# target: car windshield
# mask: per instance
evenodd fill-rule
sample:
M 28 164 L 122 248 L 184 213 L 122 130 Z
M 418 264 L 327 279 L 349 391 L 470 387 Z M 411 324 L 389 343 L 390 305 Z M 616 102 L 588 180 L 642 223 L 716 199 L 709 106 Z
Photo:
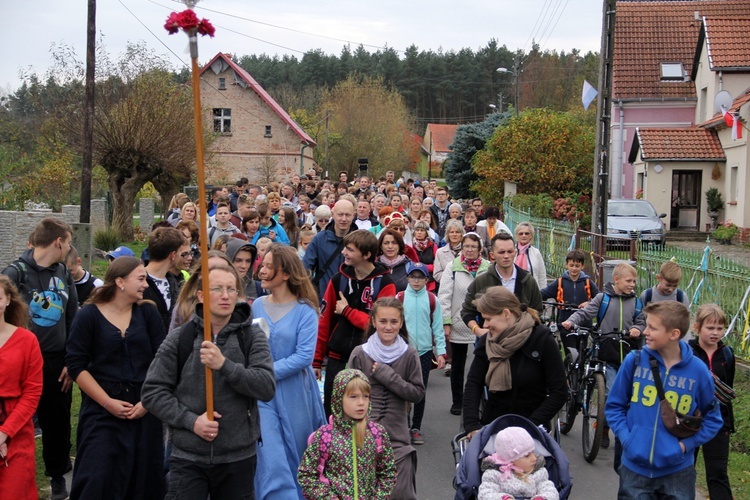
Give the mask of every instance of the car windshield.
M 608 205 L 608 212 L 610 216 L 621 217 L 656 217 L 657 215 L 654 208 L 649 203 L 614 203 L 610 202 Z

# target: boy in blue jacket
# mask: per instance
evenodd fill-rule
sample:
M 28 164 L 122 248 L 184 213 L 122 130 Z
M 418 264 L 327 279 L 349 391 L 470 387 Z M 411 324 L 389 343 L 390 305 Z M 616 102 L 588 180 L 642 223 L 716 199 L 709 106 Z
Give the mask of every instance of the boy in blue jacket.
M 641 498 L 662 497 L 691 499 L 695 497 L 695 485 L 694 450 L 711 439 L 721 429 L 722 421 L 719 406 L 715 400 L 713 379 L 705 364 L 695 356 L 688 344 L 681 340 L 689 329 L 689 312 L 684 305 L 676 301 L 663 301 L 650 304 L 646 309 L 645 347 L 640 351 L 631 352 L 623 362 L 607 400 L 605 410 L 608 423 L 622 444 L 622 462 L 617 472 L 620 477 L 618 498 Z M 660 404 L 650 365 L 650 358 L 656 359 L 667 399 L 681 413 L 693 416 L 698 408 L 703 416 L 703 422 L 699 431 L 690 437 L 680 439 L 672 435 L 664 425 L 660 412 Z
M 599 290 L 595 282 L 583 271 L 586 255 L 582 250 L 575 249 L 569 252 L 566 256 L 565 271 L 562 276 L 552 282 L 548 286 L 541 290 L 542 300 L 553 299 L 557 302 L 575 305 L 580 309 L 585 308 L 591 300 L 599 294 Z M 562 343 L 569 348 L 574 348 L 576 343 L 576 336 L 569 336 L 570 330 L 562 329 Z M 560 309 L 557 322 L 561 323 L 569 319 L 575 311 L 571 309 Z M 584 320 L 580 326 L 591 326 L 591 320 Z
M 407 329 L 410 343 L 417 351 L 420 357 L 423 382 L 426 389 L 433 362 L 433 342 L 437 352 L 437 368 L 442 370 L 445 366 L 445 360 L 446 348 L 442 317 L 442 310 L 435 295 L 426 289 L 427 280 L 431 276 L 426 264 L 409 261 L 406 266 L 407 279 L 409 285 L 404 292 L 400 292 L 395 296 L 404 304 L 405 316 L 405 325 Z M 411 442 L 415 445 L 424 444 L 424 439 L 420 430 L 424 414 L 426 399 L 426 395 L 420 402 L 416 403 L 411 421 Z

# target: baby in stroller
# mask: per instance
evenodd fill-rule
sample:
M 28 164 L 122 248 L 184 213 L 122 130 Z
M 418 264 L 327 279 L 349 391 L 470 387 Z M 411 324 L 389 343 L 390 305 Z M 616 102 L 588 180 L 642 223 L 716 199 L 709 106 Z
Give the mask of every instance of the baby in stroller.
M 513 414 L 501 416 L 485 426 L 467 443 L 466 432 L 456 436 L 452 443 L 457 466 L 454 484 L 456 491 L 455 500 L 473 500 L 478 498 L 505 499 L 500 494 L 502 490 L 497 489 L 494 496 L 478 496 L 484 489 L 483 468 L 487 468 L 486 458 L 498 453 L 501 458 L 505 455 L 504 451 L 495 449 L 496 435 L 507 428 L 520 427 L 532 440 L 537 464 L 530 476 L 543 466 L 557 495 L 548 498 L 568 499 L 572 485 L 569 469 L 569 462 L 559 444 L 545 431 L 524 417 Z M 546 493 L 535 491 L 533 495 L 504 491 L 508 495 L 512 495 L 515 500 L 522 498 L 547 498 Z M 519 447 L 518 452 L 525 451 L 524 456 L 528 454 L 529 449 L 527 441 L 524 446 Z
M 481 467 L 483 471 L 481 484 L 478 491 L 478 500 L 511 500 L 517 497 L 528 497 L 534 500 L 559 500 L 559 494 L 554 484 L 550 481 L 543 459 L 539 460 L 534 452 L 535 448 L 534 442 L 529 433 L 520 427 L 509 427 L 498 432 L 494 440 L 494 453 L 483 460 Z

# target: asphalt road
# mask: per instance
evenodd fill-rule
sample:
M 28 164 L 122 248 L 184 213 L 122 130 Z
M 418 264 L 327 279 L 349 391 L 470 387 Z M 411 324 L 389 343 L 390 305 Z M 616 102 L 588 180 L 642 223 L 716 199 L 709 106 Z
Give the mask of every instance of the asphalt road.
M 425 445 L 415 446 L 418 452 L 417 493 L 420 500 L 448 500 L 454 498 L 453 479 L 455 475 L 455 466 L 452 453 L 451 442 L 454 436 L 460 432 L 460 417 L 451 415 L 449 411 L 451 404 L 450 380 L 441 371 L 433 370 L 428 383 L 426 408 L 422 431 L 425 439 Z M 613 468 L 614 456 L 614 436 L 610 433 L 612 445 L 609 449 L 601 449 L 594 463 L 587 463 L 582 454 L 581 425 L 582 417 L 578 415 L 575 426 L 570 433 L 561 437 L 561 446 L 570 462 L 570 472 L 573 479 L 573 487 L 569 498 L 585 500 L 598 499 L 616 499 L 619 479 Z M 467 363 L 467 371 L 472 357 L 470 353 Z M 696 499 L 701 500 L 703 496 L 696 492 Z

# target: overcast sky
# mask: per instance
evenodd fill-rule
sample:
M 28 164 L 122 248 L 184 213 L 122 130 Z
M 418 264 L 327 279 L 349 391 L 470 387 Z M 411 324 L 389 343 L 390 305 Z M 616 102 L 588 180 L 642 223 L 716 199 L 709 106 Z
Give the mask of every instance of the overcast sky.
M 513 51 L 518 49 L 529 50 L 533 38 L 545 49 L 561 51 L 576 48 L 583 52 L 600 50 L 602 0 L 465 0 L 461 2 L 442 0 L 264 0 L 202 0 L 196 7 L 197 16 L 208 18 L 216 27 L 215 38 L 202 37 L 199 42 L 201 63 L 206 62 L 219 51 L 237 54 L 290 54 L 300 58 L 307 50 L 320 49 L 327 53 L 339 54 L 347 40 L 354 50 L 361 43 L 371 52 L 386 45 L 400 51 L 414 43 L 420 50 L 457 50 L 467 47 L 477 50 L 493 38 Z M 0 50 L 3 62 L 0 66 L 0 94 L 15 90 L 20 84 L 19 71 L 29 69 L 43 75 L 52 64 L 50 53 L 51 45 L 63 43 L 73 47 L 81 60 L 85 60 L 87 0 L 1 0 L 6 35 Z M 104 36 L 104 43 L 113 60 L 118 58 L 128 41 L 143 41 L 159 53 L 168 55 L 176 69 L 189 62 L 186 36 L 181 33 L 169 36 L 162 26 L 170 12 L 185 9 L 184 4 L 168 0 L 97 0 L 97 31 Z

